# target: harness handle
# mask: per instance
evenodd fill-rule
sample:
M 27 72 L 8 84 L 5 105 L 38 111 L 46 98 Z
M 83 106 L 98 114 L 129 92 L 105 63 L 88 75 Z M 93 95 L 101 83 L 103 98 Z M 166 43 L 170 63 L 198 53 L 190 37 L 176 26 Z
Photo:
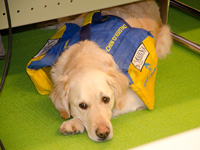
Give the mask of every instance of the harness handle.
M 84 20 L 84 22 L 82 26 L 82 28 L 79 35 L 80 37 L 80 41 L 83 41 L 88 39 L 89 40 L 90 40 L 90 36 L 91 24 L 94 23 L 100 23 L 106 21 L 108 18 L 108 16 L 103 16 L 101 15 L 101 11 L 97 10 L 99 11 L 94 11 L 87 14 Z

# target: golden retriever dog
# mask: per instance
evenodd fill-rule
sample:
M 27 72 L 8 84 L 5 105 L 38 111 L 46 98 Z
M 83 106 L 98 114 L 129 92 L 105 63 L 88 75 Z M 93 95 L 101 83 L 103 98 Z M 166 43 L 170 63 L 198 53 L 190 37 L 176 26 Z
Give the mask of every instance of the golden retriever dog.
M 66 135 L 81 133 L 87 131 L 89 138 L 97 142 L 111 139 L 113 136 L 113 128 L 110 119 L 115 116 L 129 112 L 131 112 L 145 108 L 144 104 L 140 99 L 130 88 L 128 79 L 118 68 L 113 58 L 109 53 L 102 49 L 95 43 L 89 40 L 85 40 L 71 46 L 63 52 L 57 61 L 52 67 L 51 74 L 54 86 L 50 96 L 56 108 L 62 117 L 66 119 L 72 116 L 72 119 L 63 122 L 60 128 L 60 132 Z M 162 24 L 158 6 L 154 1 L 143 1 L 109 9 L 102 10 L 102 15 L 114 15 L 123 18 L 130 26 L 145 29 L 151 32 L 155 39 L 156 50 L 158 58 L 163 58 L 170 52 L 170 48 L 172 41 L 170 34 L 170 30 L 168 26 Z M 79 18 L 73 22 L 81 25 L 83 21 L 83 14 L 81 19 Z

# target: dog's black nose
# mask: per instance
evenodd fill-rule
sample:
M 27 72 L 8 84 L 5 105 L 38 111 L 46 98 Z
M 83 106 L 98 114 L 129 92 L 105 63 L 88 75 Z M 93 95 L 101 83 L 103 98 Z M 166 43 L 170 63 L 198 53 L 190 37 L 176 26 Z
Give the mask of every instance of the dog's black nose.
M 99 126 L 97 130 L 96 129 L 96 134 L 99 138 L 103 140 L 104 138 L 105 140 L 106 136 L 107 138 L 110 133 L 110 129 L 108 127 L 104 126 Z

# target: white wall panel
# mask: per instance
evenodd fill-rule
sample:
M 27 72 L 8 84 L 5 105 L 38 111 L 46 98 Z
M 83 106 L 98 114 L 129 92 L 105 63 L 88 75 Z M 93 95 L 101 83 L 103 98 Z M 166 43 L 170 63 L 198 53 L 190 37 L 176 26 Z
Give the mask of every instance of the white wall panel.
M 10 10 L 12 25 L 14 27 L 25 25 L 38 22 L 50 20 L 66 16 L 74 15 L 77 14 L 94 10 L 110 7 L 128 3 L 133 2 L 139 0 L 8 0 L 8 2 Z M 4 29 L 8 27 L 7 20 L 6 12 L 4 2 L 4 0 L 0 0 L 0 29 Z

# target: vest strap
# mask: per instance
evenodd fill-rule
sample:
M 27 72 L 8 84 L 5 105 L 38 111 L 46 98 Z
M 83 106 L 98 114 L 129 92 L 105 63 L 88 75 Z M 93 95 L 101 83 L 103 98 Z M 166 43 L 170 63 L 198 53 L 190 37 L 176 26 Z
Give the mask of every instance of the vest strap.
M 91 24 L 94 23 L 100 23 L 105 21 L 110 17 L 106 16 L 102 16 L 101 13 L 101 11 L 93 11 L 95 12 L 91 12 L 87 14 L 84 20 L 84 22 L 82 26 L 82 28 L 79 35 L 80 37 L 80 41 L 89 40 L 90 40 L 90 36 Z

